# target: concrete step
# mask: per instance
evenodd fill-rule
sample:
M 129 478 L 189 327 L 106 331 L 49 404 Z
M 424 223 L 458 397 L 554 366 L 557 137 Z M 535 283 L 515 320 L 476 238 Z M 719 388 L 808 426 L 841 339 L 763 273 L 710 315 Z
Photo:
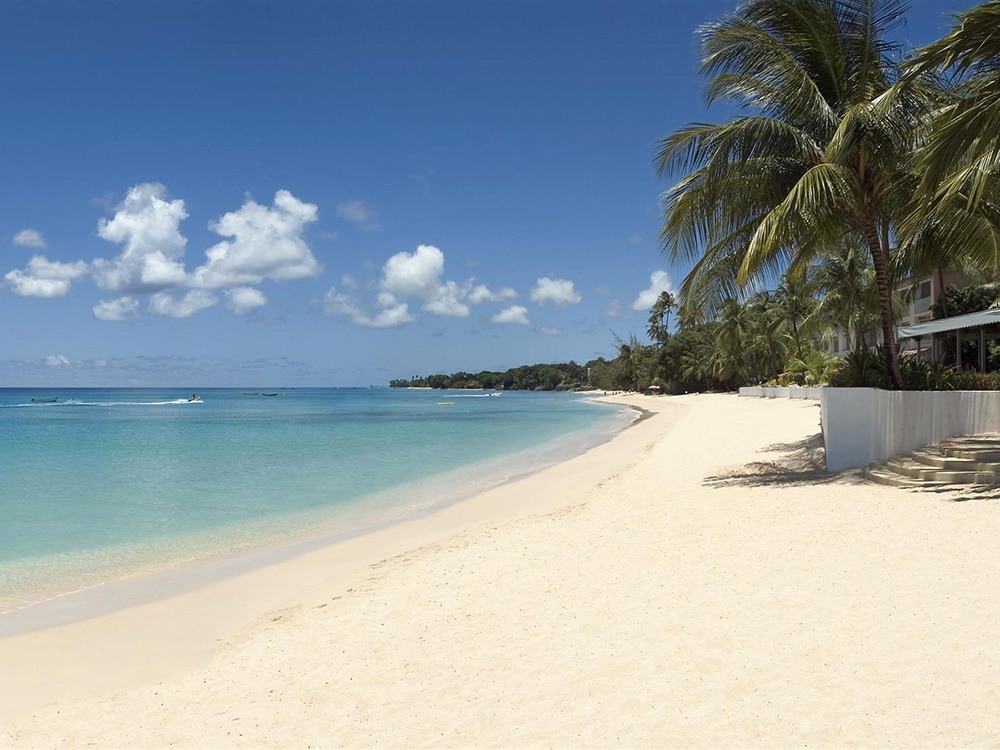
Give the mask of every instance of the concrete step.
M 979 462 L 1000 463 L 1000 448 L 994 449 L 979 449 L 948 447 L 941 447 L 941 453 L 949 457 L 967 459 Z
M 916 488 L 932 488 L 955 484 L 1000 485 L 1000 435 L 977 435 L 951 438 L 934 445 L 871 464 L 866 470 L 866 475 L 871 481 L 893 486 Z
M 983 461 L 978 458 L 961 458 L 942 454 L 935 446 L 912 451 L 910 457 L 917 462 L 940 469 L 989 471 L 1000 473 L 1000 462 Z
M 929 489 L 941 486 L 940 483 L 916 479 L 902 475 L 888 469 L 883 466 L 872 465 L 866 468 L 865 475 L 871 481 L 880 484 L 890 486 L 917 489 Z
M 937 473 L 944 470 L 916 461 L 908 455 L 893 457 L 884 462 L 883 467 L 886 471 L 890 471 L 903 476 L 923 481 L 928 480 L 933 481 Z

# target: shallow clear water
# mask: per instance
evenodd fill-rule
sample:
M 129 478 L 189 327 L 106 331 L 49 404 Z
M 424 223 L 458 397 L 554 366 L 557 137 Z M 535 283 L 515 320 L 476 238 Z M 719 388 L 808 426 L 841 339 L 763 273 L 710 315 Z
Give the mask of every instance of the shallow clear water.
M 626 410 L 595 404 L 572 394 L 508 392 L 502 393 L 374 389 L 302 389 L 256 392 L 220 388 L 202 392 L 203 402 L 190 403 L 176 390 L 100 389 L 0 390 L 0 611 L 135 573 L 283 539 L 321 528 L 328 536 L 349 536 L 409 517 L 588 448 L 625 426 L 634 416 Z

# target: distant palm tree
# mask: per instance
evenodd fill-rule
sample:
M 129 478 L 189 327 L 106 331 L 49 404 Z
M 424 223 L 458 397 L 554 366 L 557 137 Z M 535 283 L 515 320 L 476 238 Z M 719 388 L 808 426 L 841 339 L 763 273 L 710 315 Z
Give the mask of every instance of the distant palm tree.
M 775 301 L 783 319 L 791 328 L 791 337 L 796 357 L 801 360 L 805 357 L 802 346 L 803 328 L 808 322 L 817 305 L 814 283 L 808 271 L 815 269 L 805 269 L 805 273 L 794 275 L 786 275 L 782 280 L 776 292 Z
M 645 362 L 643 345 L 636 337 L 635 333 L 631 333 L 627 341 L 615 335 L 615 339 L 618 346 L 618 355 L 617 360 L 621 368 L 622 377 L 625 382 L 626 389 L 635 391 L 639 388 L 638 383 L 641 371 Z
M 917 75 L 896 87 L 895 48 L 885 36 L 902 21 L 903 4 L 895 0 L 750 0 L 739 5 L 735 13 L 702 28 L 702 71 L 708 78 L 707 101 L 733 100 L 751 113 L 722 124 L 693 123 L 662 139 L 656 158 L 660 174 L 680 174 L 682 178 L 663 195 L 662 247 L 674 259 L 693 259 L 696 263 L 680 289 L 684 305 L 708 306 L 775 279 L 787 268 L 801 269 L 847 241 L 858 242 L 870 255 L 878 295 L 881 330 L 892 385 L 902 387 L 891 301 L 894 285 L 892 236 L 895 225 L 908 213 L 915 180 L 910 161 L 915 149 L 918 123 L 934 104 L 934 94 Z
M 816 277 L 821 296 L 815 315 L 819 324 L 829 332 L 844 332 L 849 336 L 848 348 L 866 348 L 874 342 L 879 323 L 879 311 L 878 296 L 870 259 L 865 248 L 856 244 L 844 245 L 838 252 L 828 255 L 817 268 Z
M 661 345 L 666 342 L 669 335 L 669 314 L 676 306 L 676 299 L 673 294 L 668 291 L 662 291 L 658 297 L 651 311 L 647 328 L 647 333 L 651 339 Z

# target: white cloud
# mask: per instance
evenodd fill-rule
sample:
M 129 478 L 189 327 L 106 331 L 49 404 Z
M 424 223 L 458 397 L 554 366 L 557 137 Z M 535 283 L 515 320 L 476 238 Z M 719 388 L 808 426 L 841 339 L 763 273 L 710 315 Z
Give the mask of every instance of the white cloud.
M 360 323 L 362 318 L 366 317 L 364 311 L 348 296 L 338 291 L 335 287 L 331 287 L 324 297 L 324 313 L 328 315 L 344 315 L 351 318 L 355 322 Z
M 335 314 L 347 316 L 356 324 L 372 327 L 382 328 L 398 326 L 414 321 L 414 317 L 410 314 L 406 303 L 391 302 L 387 299 L 384 300 L 386 304 L 382 310 L 374 317 L 368 315 L 353 299 L 332 287 L 324 297 L 324 310 L 326 314 Z
M 673 292 L 673 287 L 667 273 L 661 270 L 656 270 L 650 275 L 650 286 L 641 291 L 636 299 L 631 306 L 633 310 L 640 311 L 649 311 L 654 305 L 661 292 L 668 291 Z
M 491 318 L 491 322 L 503 324 L 531 325 L 527 315 L 527 309 L 519 305 L 511 306 L 496 314 Z
M 227 213 L 208 226 L 211 230 L 233 240 L 224 240 L 206 251 L 207 262 L 193 272 L 190 285 L 198 288 L 213 289 L 257 283 L 265 279 L 294 280 L 317 276 L 323 270 L 302 236 L 306 226 L 317 219 L 317 206 L 299 200 L 286 190 L 279 190 L 275 195 L 273 207 L 268 208 L 248 199 L 239 210 Z
M 539 330 L 543 333 L 549 335 L 562 335 L 564 330 L 557 328 L 553 328 L 542 326 Z
M 543 304 L 550 301 L 558 308 L 563 308 L 571 304 L 579 303 L 582 298 L 575 290 L 573 282 L 565 279 L 551 279 L 547 277 L 542 277 L 537 280 L 536 285 L 531 292 L 531 299 L 538 304 Z
M 187 241 L 179 232 L 179 223 L 188 216 L 183 200 L 167 201 L 165 187 L 158 183 L 142 183 L 131 188 L 111 220 L 101 219 L 98 226 L 98 235 L 104 239 L 123 246 L 122 253 L 112 260 L 95 259 L 93 266 L 94 279 L 101 288 L 115 291 L 138 292 L 157 291 L 183 282 L 185 275 L 181 261 Z
M 367 231 L 377 230 L 379 225 L 377 215 L 375 211 L 363 201 L 359 200 L 354 200 L 337 204 L 336 211 L 337 216 L 351 222 L 356 224 Z
M 43 249 L 46 247 L 45 240 L 40 232 L 32 228 L 25 228 L 15 234 L 12 241 L 15 246 Z
M 434 297 L 425 304 L 424 309 L 435 315 L 446 317 L 464 318 L 469 316 L 469 307 L 462 302 L 462 298 L 467 294 L 454 281 L 448 281 L 437 287 Z
M 507 287 L 502 288 L 493 293 L 486 285 L 480 284 L 472 288 L 467 297 L 469 303 L 476 305 L 486 302 L 503 302 L 512 300 L 517 298 L 517 292 L 511 288 Z
M 70 263 L 51 261 L 42 256 L 33 256 L 25 270 L 12 270 L 5 275 L 4 280 L 7 286 L 17 295 L 47 298 L 64 297 L 70 290 L 73 281 L 85 275 L 88 269 L 87 264 L 81 261 Z
M 240 209 L 224 214 L 208 227 L 226 239 L 205 251 L 205 262 L 188 274 L 183 260 L 188 240 L 180 233 L 180 223 L 189 216 L 183 200 L 168 198 L 166 188 L 161 183 L 149 182 L 131 186 L 111 217 L 98 221 L 98 236 L 121 247 L 121 251 L 115 258 L 97 258 L 92 262 L 59 263 L 35 256 L 25 269 L 9 271 L 3 280 L 16 295 L 59 298 L 69 293 L 73 282 L 89 273 L 99 288 L 121 293 L 117 299 L 103 300 L 92 307 L 93 314 L 101 320 L 119 320 L 137 317 L 140 296 L 149 295 L 149 310 L 157 314 L 184 318 L 218 302 L 212 292 L 219 290 L 225 295 L 228 309 L 244 315 L 268 302 L 262 291 L 252 287 L 263 280 L 296 280 L 318 275 L 323 270 L 303 237 L 306 227 L 317 219 L 317 206 L 301 201 L 286 190 L 277 190 L 272 206 L 261 206 L 248 198 Z M 27 227 L 16 234 L 13 240 L 15 245 L 45 247 L 44 237 L 36 230 Z M 439 299 L 437 307 L 448 315 L 453 295 Z
M 50 367 L 62 367 L 69 366 L 71 363 L 69 359 L 63 355 L 59 354 L 60 355 L 48 355 L 45 359 L 45 364 Z
M 382 310 L 372 316 L 355 297 L 331 287 L 324 300 L 324 309 L 327 314 L 345 315 L 357 324 L 376 327 L 389 327 L 415 321 L 415 315 L 410 309 L 411 300 L 419 302 L 423 311 L 439 317 L 466 318 L 470 313 L 469 305 L 489 301 L 511 300 L 517 296 L 513 289 L 505 288 L 493 293 L 486 285 L 473 286 L 474 278 L 462 283 L 444 279 L 445 267 L 445 254 L 433 245 L 419 245 L 414 252 L 400 252 L 391 256 L 383 265 L 377 287 L 376 305 Z M 346 275 L 341 280 L 342 287 L 353 290 L 358 286 L 354 278 Z
M 96 318 L 107 321 L 118 321 L 134 319 L 138 317 L 139 309 L 139 304 L 138 300 L 128 296 L 110 300 L 102 300 L 91 309 Z
M 379 328 L 399 326 L 413 321 L 414 317 L 410 314 L 406 303 L 402 303 L 395 306 L 381 310 L 373 319 L 369 319 L 368 325 Z
M 169 292 L 159 292 L 151 296 L 149 302 L 150 312 L 167 317 L 180 318 L 190 317 L 202 310 L 212 306 L 217 303 L 217 299 L 211 293 L 204 290 L 192 290 L 177 301 Z
M 399 297 L 416 297 L 429 300 L 435 296 L 444 270 L 444 254 L 439 248 L 429 245 L 419 245 L 415 253 L 400 252 L 389 258 L 383 266 L 383 278 L 379 286 L 384 290 Z
M 423 309 L 437 316 L 462 318 L 469 316 L 469 309 L 464 300 L 468 293 L 466 288 L 453 281 L 442 281 L 444 270 L 444 254 L 439 248 L 429 245 L 421 245 L 412 253 L 400 252 L 389 258 L 383 266 L 383 274 L 380 284 L 379 306 L 392 307 L 409 298 L 416 298 L 423 302 Z
M 227 301 L 227 308 L 239 315 L 246 315 L 262 306 L 266 304 L 267 300 L 266 296 L 257 289 L 250 287 L 239 287 L 224 291 Z

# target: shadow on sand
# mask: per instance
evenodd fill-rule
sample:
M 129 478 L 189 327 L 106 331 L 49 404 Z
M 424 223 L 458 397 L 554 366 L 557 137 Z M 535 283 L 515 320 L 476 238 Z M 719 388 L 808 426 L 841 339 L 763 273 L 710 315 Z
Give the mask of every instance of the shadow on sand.
M 753 462 L 706 477 L 703 483 L 707 486 L 716 487 L 738 486 L 755 487 L 810 485 L 838 482 L 856 483 L 865 481 L 859 469 L 832 474 L 825 469 L 825 451 L 821 432 L 798 441 L 773 444 L 763 448 L 762 452 L 773 454 L 770 460 Z
M 827 472 L 825 468 L 825 451 L 821 432 L 798 441 L 773 444 L 762 448 L 761 452 L 772 454 L 770 460 L 753 462 L 728 469 L 704 479 L 703 484 L 710 487 L 782 487 L 836 483 L 847 484 L 864 484 L 869 482 L 861 468 L 847 470 L 837 473 Z M 916 488 L 895 488 L 902 493 L 933 494 L 948 502 L 965 502 L 975 500 L 1000 500 L 1000 486 L 951 484 Z
M 947 485 L 939 488 L 929 488 L 925 491 L 944 495 L 943 499 L 955 502 L 966 502 L 974 500 L 1000 500 L 1000 486 L 990 485 Z

